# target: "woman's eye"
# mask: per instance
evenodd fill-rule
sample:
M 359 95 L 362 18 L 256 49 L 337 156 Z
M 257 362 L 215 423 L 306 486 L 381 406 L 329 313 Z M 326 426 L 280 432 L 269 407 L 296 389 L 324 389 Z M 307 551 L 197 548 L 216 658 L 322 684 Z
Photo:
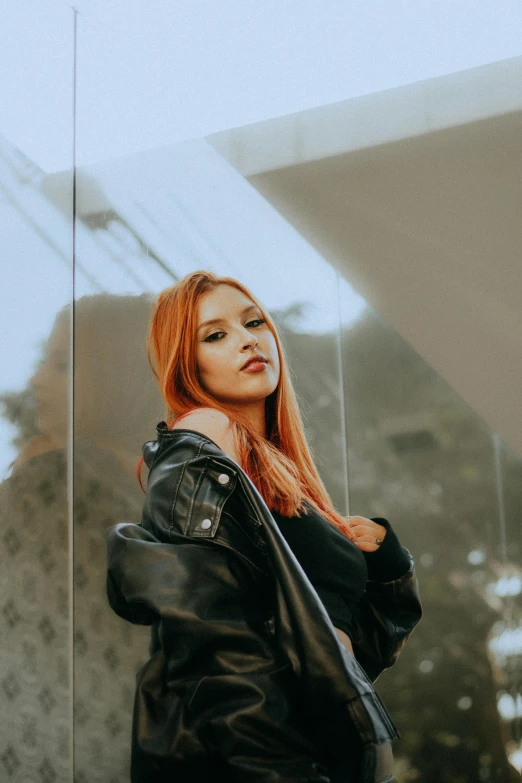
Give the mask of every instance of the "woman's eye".
M 218 331 L 211 334 L 204 338 L 203 342 L 214 342 L 221 339 L 220 335 L 225 335 L 224 331 Z M 264 323 L 266 323 L 266 319 L 258 318 L 259 319 L 254 319 L 246 323 L 246 327 L 256 327 Z
M 218 335 L 223 334 L 225 333 L 221 331 L 220 331 L 213 333 L 205 338 L 203 341 L 206 342 L 213 342 L 219 339 Z

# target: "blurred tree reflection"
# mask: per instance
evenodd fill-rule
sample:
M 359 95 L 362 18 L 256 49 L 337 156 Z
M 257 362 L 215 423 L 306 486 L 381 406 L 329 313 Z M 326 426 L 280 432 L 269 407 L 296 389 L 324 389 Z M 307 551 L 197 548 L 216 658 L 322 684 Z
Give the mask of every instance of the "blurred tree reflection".
M 504 615 L 506 606 L 489 593 L 487 585 L 494 582 L 501 559 L 501 534 L 491 435 L 484 425 L 441 378 L 380 319 L 369 311 L 344 337 L 343 348 L 352 512 L 387 516 L 395 525 L 416 559 L 425 614 L 405 650 L 399 665 L 382 676 L 379 686 L 404 735 L 397 745 L 396 754 L 407 756 L 411 766 L 421 771 L 411 779 L 431 783 L 458 783 L 465 781 L 512 781 L 520 778 L 507 760 L 505 746 L 508 735 L 495 706 L 501 672 L 492 670 L 487 644 L 493 624 Z M 520 486 L 522 467 L 520 460 L 510 479 Z M 519 553 L 519 535 L 510 543 L 513 556 Z
M 520 626 L 520 598 L 500 599 L 492 590 L 504 569 L 491 433 L 455 393 L 387 324 L 368 309 L 353 327 L 344 329 L 342 337 L 350 487 L 350 514 L 388 517 L 416 560 L 425 613 L 396 666 L 382 675 L 377 685 L 403 736 L 396 744 L 396 772 L 402 782 L 443 783 L 509 782 L 521 779 L 507 759 L 506 746 L 510 739 L 518 741 L 519 720 L 510 725 L 501 719 L 497 706 L 498 693 L 519 686 L 514 661 L 495 666 L 487 647 L 495 623 L 501 620 L 511 627 Z M 338 407 L 340 398 L 336 372 L 335 342 L 330 335 L 299 334 L 291 330 L 283 312 L 276 315 L 293 368 L 298 395 L 304 404 L 307 428 L 327 486 L 339 509 L 344 505 L 344 474 L 338 459 L 340 441 Z M 522 500 L 522 461 L 511 455 L 505 461 L 503 475 L 508 501 L 506 518 L 515 520 Z M 510 558 L 520 563 L 520 526 L 511 525 L 507 545 Z
M 68 389 L 70 373 L 70 307 L 58 314 L 41 362 L 31 379 L 30 388 L 17 395 L 3 395 L 4 415 L 17 426 L 20 451 L 9 476 L 0 487 L 0 532 L 5 548 L 2 559 L 3 589 L 2 638 L 8 642 L 1 665 L 0 760 L 9 779 L 16 773 L 51 781 L 70 781 L 70 731 L 71 661 L 74 654 L 74 778 L 77 783 L 124 783 L 129 777 L 130 731 L 135 673 L 147 657 L 149 629 L 133 629 L 110 610 L 105 595 L 106 563 L 106 535 L 111 526 L 122 520 L 139 522 L 144 498 L 133 471 L 144 441 L 154 436 L 154 426 L 163 414 L 162 404 L 147 362 L 145 339 L 150 310 L 150 297 L 97 295 L 81 298 L 75 306 L 75 383 L 73 476 L 68 476 Z M 72 478 L 74 494 L 73 520 L 74 650 L 70 650 L 70 570 L 67 489 Z

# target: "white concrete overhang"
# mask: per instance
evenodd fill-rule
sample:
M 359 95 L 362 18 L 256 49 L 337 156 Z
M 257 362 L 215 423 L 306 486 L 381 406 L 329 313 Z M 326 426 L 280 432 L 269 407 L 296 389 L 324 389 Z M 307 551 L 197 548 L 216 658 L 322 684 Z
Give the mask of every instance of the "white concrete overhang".
M 522 455 L 522 60 L 522 56 L 466 71 L 207 136 L 213 147 L 239 172 L 365 297 L 368 303 L 427 361 L 510 447 Z

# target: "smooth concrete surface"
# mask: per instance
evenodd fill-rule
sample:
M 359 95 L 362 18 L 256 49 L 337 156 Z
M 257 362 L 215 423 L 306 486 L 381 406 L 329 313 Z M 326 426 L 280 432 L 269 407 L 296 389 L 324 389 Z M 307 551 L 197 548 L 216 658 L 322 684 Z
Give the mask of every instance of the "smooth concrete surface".
M 522 57 L 517 57 L 445 76 L 414 83 L 404 86 L 212 134 L 206 138 L 218 152 L 238 171 L 246 177 L 375 146 L 459 125 L 465 125 L 478 120 L 522 110 Z
M 509 446 L 522 455 L 522 57 L 438 79 L 215 135 L 208 140 L 365 297 L 368 302 L 431 365 Z

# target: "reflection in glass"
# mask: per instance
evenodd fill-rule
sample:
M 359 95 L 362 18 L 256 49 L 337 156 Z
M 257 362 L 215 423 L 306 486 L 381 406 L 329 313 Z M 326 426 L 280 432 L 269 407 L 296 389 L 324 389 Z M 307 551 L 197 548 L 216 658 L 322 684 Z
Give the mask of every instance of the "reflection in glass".
M 507 731 L 506 716 L 518 714 L 508 658 L 520 662 L 515 625 L 506 626 L 507 609 L 519 596 L 519 569 L 502 562 L 502 529 L 499 521 L 498 482 L 490 433 L 480 420 L 427 364 L 369 308 L 343 335 L 351 513 L 386 516 L 416 560 L 425 614 L 396 665 L 379 680 L 385 702 L 396 717 L 402 736 L 396 743 L 396 773 L 399 779 L 423 780 L 427 783 L 488 780 L 505 782 L 518 780 L 510 740 L 516 744 L 513 730 Z M 509 477 L 503 469 L 503 480 L 512 488 L 520 486 L 520 466 Z
M 350 514 L 387 517 L 416 559 L 426 614 L 397 664 L 378 681 L 379 688 L 403 735 L 396 748 L 398 779 L 443 783 L 483 780 L 516 780 L 514 766 L 520 739 L 506 719 L 519 724 L 517 697 L 511 681 L 499 683 L 492 655 L 505 601 L 516 598 L 516 573 L 498 569 L 500 532 L 497 484 L 490 433 L 445 383 L 374 313 L 370 311 L 332 269 L 205 145 L 192 143 L 90 168 L 88 177 L 80 177 L 80 221 L 77 250 L 81 262 L 80 293 L 110 289 L 114 298 L 85 297 L 78 300 L 75 441 L 75 600 L 78 610 L 75 628 L 77 775 L 89 767 L 120 781 L 127 763 L 135 669 L 147 649 L 136 628 L 113 628 L 102 607 L 102 539 L 107 526 L 122 519 L 138 519 L 143 500 L 131 475 L 142 441 L 155 436 L 154 425 L 163 415 L 141 390 L 152 380 L 148 366 L 138 370 L 134 380 L 119 360 L 144 361 L 145 320 L 125 312 L 125 302 L 138 300 L 140 291 L 157 292 L 191 270 L 204 268 L 239 278 L 254 289 L 277 321 L 287 350 L 310 441 L 325 483 L 339 511 L 345 510 L 346 474 L 342 465 L 345 442 L 340 406 L 344 394 L 350 488 Z M 508 551 L 513 562 L 520 560 L 513 521 L 521 499 L 513 493 L 518 469 L 503 466 Z M 104 697 L 98 711 L 88 704 L 89 688 L 99 679 Z M 343 389 L 339 388 L 338 292 L 341 298 Z M 115 740 L 103 745 L 102 724 Z M 142 412 L 132 409 L 139 398 L 145 403 Z M 134 421 L 133 442 L 125 422 Z
M 155 425 L 162 417 L 162 404 L 148 363 L 145 346 L 151 301 L 149 295 L 123 296 L 100 294 L 80 298 L 75 304 L 74 507 L 74 715 L 75 781 L 128 781 L 132 708 L 135 673 L 148 657 L 148 629 L 133 629 L 110 610 L 106 597 L 106 538 L 110 527 L 121 521 L 139 522 L 144 496 L 136 479 L 135 466 L 143 442 L 153 437 Z
M 147 640 L 110 611 L 105 596 L 105 541 L 108 528 L 122 519 L 139 521 L 143 496 L 134 474 L 136 458 L 162 412 L 145 353 L 145 337 L 150 307 L 149 296 L 125 297 L 98 295 L 80 299 L 75 306 L 75 325 L 74 572 L 74 652 L 75 780 L 85 781 L 127 780 L 134 673 L 146 656 Z M 17 429 L 22 445 L 1 488 L 2 580 L 2 636 L 9 641 L 2 655 L 1 759 L 7 774 L 34 769 L 38 780 L 71 781 L 71 752 L 69 554 L 67 488 L 68 484 L 68 389 L 71 367 L 70 355 L 71 307 L 66 305 L 57 315 L 42 358 L 26 389 L 3 396 L 5 412 Z
M 68 484 L 67 470 L 69 429 L 68 396 L 72 349 L 70 304 L 72 288 L 72 200 L 59 212 L 45 194 L 46 173 L 15 145 L 0 135 L 0 226 L 2 241 L 1 329 L 4 348 L 0 386 L 0 638 L 0 780 L 5 781 L 69 783 L 72 777 L 72 748 L 71 629 Z M 46 57 L 53 61 L 69 60 L 72 28 L 69 9 L 38 9 L 21 1 L 4 14 L 7 26 L 19 17 L 15 41 L 21 59 L 11 58 L 8 66 L 27 76 L 27 84 L 32 83 L 26 57 L 44 45 Z M 56 103 L 54 116 L 41 116 L 31 126 L 34 138 L 46 138 L 46 122 L 52 127 L 52 138 L 68 161 L 72 159 L 70 84 L 72 71 L 59 72 L 53 93 L 65 99 Z M 64 191 L 71 193 L 72 171 L 61 172 Z M 29 108 L 35 95 L 25 90 L 23 104 Z M 51 87 L 53 68 L 47 71 L 46 88 Z M 42 21 L 41 35 L 30 37 Z M 51 328 L 59 312 L 60 328 Z M 63 111 L 68 123 L 61 123 Z
M 60 327 L 53 330 L 40 365 L 30 380 L 30 388 L 18 395 L 12 394 L 8 396 L 7 413 L 25 441 L 11 467 L 11 474 L 1 485 L 0 520 L 4 554 L 1 566 L 2 580 L 3 624 L 1 737 L 3 766 L 9 776 L 20 768 L 28 774 L 32 770 L 58 781 L 70 781 L 70 614 L 68 584 L 69 576 L 68 558 L 67 455 L 68 416 L 67 401 L 70 359 L 70 310 L 65 310 L 60 318 Z
M 522 498 L 522 460 L 505 445 L 497 434 L 493 434 L 492 439 L 497 492 L 499 535 L 494 553 L 495 557 L 486 587 L 491 601 L 495 602 L 499 619 L 491 627 L 488 639 L 488 654 L 497 685 L 497 710 L 503 722 L 508 740 L 506 748 L 511 764 L 522 773 L 522 602 L 521 598 L 522 588 L 520 505 Z

